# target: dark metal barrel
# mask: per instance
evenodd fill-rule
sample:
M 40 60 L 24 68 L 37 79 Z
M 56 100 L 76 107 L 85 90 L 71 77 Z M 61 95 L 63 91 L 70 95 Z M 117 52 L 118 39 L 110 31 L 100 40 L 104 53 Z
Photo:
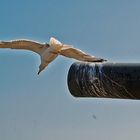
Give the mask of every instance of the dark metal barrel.
M 70 67 L 68 75 L 68 86 L 69 90 L 73 96 L 78 97 L 92 97 L 107 98 L 111 98 L 132 99 L 140 99 L 140 64 L 138 63 L 94 63 L 76 62 Z

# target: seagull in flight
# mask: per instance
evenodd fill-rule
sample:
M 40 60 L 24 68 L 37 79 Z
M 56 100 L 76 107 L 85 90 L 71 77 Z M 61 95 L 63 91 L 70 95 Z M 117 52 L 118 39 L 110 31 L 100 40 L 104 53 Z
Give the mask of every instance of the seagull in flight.
M 77 49 L 70 45 L 64 44 L 59 41 L 56 39 L 52 37 L 51 36 L 49 43 L 40 43 L 35 41 L 23 39 L 8 41 L 0 41 L 0 48 L 5 48 L 18 49 L 22 49 L 32 51 L 40 55 L 41 63 L 39 67 L 39 69 L 38 74 L 47 67 L 49 63 L 50 63 L 59 55 L 65 56 L 66 57 L 73 58 L 77 60 L 89 62 L 100 62 L 107 61 L 101 58 L 97 58 L 94 56 L 90 56 L 92 55 L 87 54 L 79 49 Z

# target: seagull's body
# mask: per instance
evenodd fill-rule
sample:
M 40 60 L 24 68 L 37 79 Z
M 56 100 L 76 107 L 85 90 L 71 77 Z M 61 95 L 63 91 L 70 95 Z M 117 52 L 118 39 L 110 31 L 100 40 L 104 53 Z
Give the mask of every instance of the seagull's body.
M 49 44 L 36 42 L 36 41 L 22 39 L 18 40 L 8 41 L 0 41 L 0 48 L 5 48 L 18 49 L 22 49 L 29 50 L 35 52 L 40 55 L 41 61 L 41 63 L 39 67 L 39 71 L 38 74 L 44 69 L 46 68 L 48 64 L 52 62 L 58 55 L 62 55 L 67 57 L 76 59 L 81 61 L 94 62 L 101 62 L 106 61 L 100 58 L 97 58 L 93 56 L 89 55 L 84 52 L 69 45 L 63 44 L 54 38 L 51 38 Z

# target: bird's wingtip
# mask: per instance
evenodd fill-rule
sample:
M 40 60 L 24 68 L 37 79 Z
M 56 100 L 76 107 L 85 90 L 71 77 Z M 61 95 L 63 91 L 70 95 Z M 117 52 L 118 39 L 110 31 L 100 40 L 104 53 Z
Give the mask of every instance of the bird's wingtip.
M 102 59 L 103 63 L 104 62 L 108 61 L 106 59 Z
M 94 61 L 95 62 L 106 62 L 108 60 L 105 59 L 99 58 Z

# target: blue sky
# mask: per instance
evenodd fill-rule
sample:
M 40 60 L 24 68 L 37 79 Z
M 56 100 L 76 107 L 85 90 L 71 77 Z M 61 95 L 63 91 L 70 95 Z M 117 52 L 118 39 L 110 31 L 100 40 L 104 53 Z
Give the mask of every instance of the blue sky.
M 1 49 L 0 52 L 0 134 L 0 139 L 5 140 L 59 140 L 57 139 L 66 140 L 76 139 L 79 140 L 92 140 L 93 138 L 97 140 L 133 140 L 131 139 L 139 140 L 140 136 L 139 132 L 140 128 L 140 109 L 139 111 L 140 101 L 102 99 L 90 98 L 74 98 L 67 89 L 67 75 L 70 65 L 75 61 L 61 56 L 48 66 L 48 68 L 38 76 L 38 67 L 40 63 L 39 56 L 27 51 L 5 50 Z M 65 43 L 71 44 L 78 48 L 96 56 L 105 58 L 112 62 L 139 62 L 140 60 L 139 54 L 140 54 L 140 1 L 136 0 L 118 0 L 114 1 L 110 0 L 69 0 L 23 0 L 0 0 L 0 40 L 8 40 L 22 38 L 31 39 L 42 42 L 48 42 L 50 37 L 53 36 Z M 95 114 L 96 119 L 93 118 Z

